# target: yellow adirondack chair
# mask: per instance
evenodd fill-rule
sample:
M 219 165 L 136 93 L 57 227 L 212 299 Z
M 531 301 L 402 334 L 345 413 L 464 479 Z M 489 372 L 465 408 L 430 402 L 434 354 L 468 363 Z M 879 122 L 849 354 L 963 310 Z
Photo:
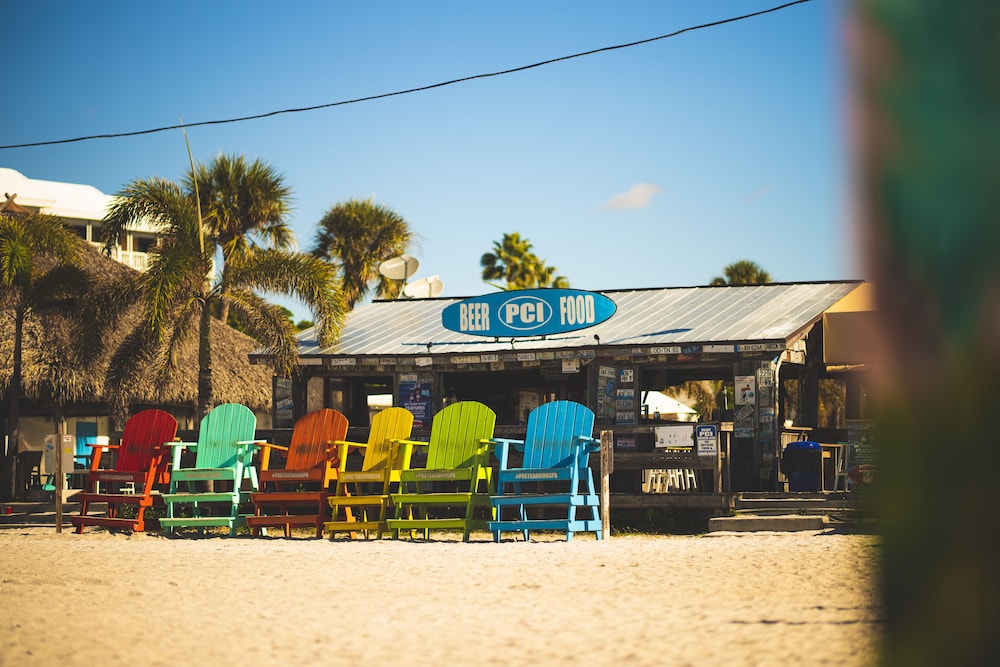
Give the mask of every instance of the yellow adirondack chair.
M 330 485 L 337 478 L 338 463 L 336 442 L 347 437 L 348 419 L 340 411 L 324 408 L 306 414 L 295 423 L 288 447 L 265 442 L 256 444 L 261 448 L 260 465 L 260 490 L 250 495 L 255 514 L 245 520 L 255 536 L 268 526 L 283 526 L 285 537 L 291 537 L 291 526 L 313 526 L 317 538 L 322 537 Z M 286 451 L 285 466 L 279 469 L 271 469 L 271 450 Z
M 388 529 L 386 522 L 391 485 L 399 482 L 400 470 L 409 466 L 413 446 L 409 442 L 414 416 L 410 411 L 400 407 L 390 407 L 380 411 L 372 419 L 367 443 L 341 441 L 337 442 L 340 465 L 334 493 L 327 498 L 332 514 L 332 520 L 325 522 L 324 529 L 334 536 L 338 532 L 364 531 L 366 539 L 373 530 L 378 540 Z M 364 448 L 364 457 L 360 471 L 346 471 L 348 451 L 354 448 Z M 359 517 L 353 512 L 360 509 Z
M 402 440 L 399 444 L 427 448 L 426 468 L 401 470 L 399 492 L 390 495 L 395 509 L 395 518 L 386 521 L 394 539 L 398 538 L 400 531 L 423 531 L 423 538 L 428 540 L 431 530 L 448 529 L 462 529 L 463 541 L 468 541 L 472 530 L 486 530 L 487 520 L 475 518 L 477 508 L 485 508 L 490 515 L 490 496 L 493 492 L 493 480 L 489 457 L 496 416 L 488 406 L 474 401 L 461 401 L 445 407 L 433 417 L 429 442 Z

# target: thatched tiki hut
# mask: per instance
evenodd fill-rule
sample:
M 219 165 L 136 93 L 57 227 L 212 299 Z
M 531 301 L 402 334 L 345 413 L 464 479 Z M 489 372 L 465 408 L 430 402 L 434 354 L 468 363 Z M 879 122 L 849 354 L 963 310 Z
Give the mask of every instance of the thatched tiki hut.
M 69 435 L 111 435 L 120 430 L 128 415 L 146 407 L 158 407 L 175 414 L 182 429 L 197 429 L 197 336 L 195 331 L 177 352 L 172 364 L 159 369 L 147 361 L 136 359 L 124 363 L 148 364 L 149 371 L 122 391 L 113 391 L 108 381 L 109 367 L 115 351 L 135 328 L 143 325 L 137 303 L 116 314 L 111 294 L 135 291 L 138 272 L 104 256 L 92 246 L 85 244 L 83 267 L 90 281 L 87 297 L 72 304 L 69 308 L 30 313 L 25 322 L 22 355 L 22 392 L 19 423 L 20 442 L 7 448 L 11 458 L 19 451 L 42 450 L 46 434 L 65 433 Z M 259 413 L 261 427 L 269 427 L 272 390 L 272 369 L 266 365 L 250 365 L 249 354 L 258 347 L 254 339 L 213 320 L 211 334 L 213 359 L 212 377 L 215 402 L 239 402 Z M 10 404 L 13 353 L 13 322 L 0 302 L 0 395 L 6 408 Z M 13 470 L 0 491 L 0 499 L 10 495 L 15 477 Z

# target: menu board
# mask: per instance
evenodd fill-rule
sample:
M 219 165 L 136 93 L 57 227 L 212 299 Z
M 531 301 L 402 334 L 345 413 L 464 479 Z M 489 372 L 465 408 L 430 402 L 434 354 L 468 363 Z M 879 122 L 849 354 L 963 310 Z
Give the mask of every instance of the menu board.
M 877 440 L 874 420 L 847 420 L 848 438 L 848 447 L 847 470 L 849 480 L 856 485 L 868 484 L 874 482 L 876 478 L 877 450 Z

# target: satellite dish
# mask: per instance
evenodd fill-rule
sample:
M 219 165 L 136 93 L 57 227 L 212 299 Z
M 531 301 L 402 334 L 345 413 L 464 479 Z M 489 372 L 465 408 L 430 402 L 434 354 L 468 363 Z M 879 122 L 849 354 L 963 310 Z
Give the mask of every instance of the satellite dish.
M 387 278 L 394 280 L 407 280 L 409 276 L 414 275 L 419 265 L 418 259 L 406 254 L 392 258 L 381 263 L 378 268 L 379 272 Z
M 438 275 L 416 280 L 404 286 L 403 293 L 407 296 L 413 298 L 434 298 L 440 295 L 443 290 L 443 283 Z

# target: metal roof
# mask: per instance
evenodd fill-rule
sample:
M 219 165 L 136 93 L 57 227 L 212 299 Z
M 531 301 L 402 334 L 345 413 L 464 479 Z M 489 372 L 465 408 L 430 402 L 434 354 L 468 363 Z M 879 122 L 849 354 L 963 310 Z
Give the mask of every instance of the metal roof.
M 463 298 L 410 299 L 391 301 L 377 301 L 358 307 L 348 315 L 340 340 L 336 345 L 321 349 L 316 344 L 314 328 L 299 333 L 300 355 L 307 357 L 469 354 L 516 350 L 523 351 L 605 346 L 686 346 L 714 344 L 792 343 L 821 318 L 824 311 L 860 285 L 860 281 L 781 283 L 747 286 L 709 286 L 599 291 L 617 304 L 616 313 L 605 322 L 585 330 L 543 337 L 493 339 L 451 331 L 442 326 L 441 311 Z

